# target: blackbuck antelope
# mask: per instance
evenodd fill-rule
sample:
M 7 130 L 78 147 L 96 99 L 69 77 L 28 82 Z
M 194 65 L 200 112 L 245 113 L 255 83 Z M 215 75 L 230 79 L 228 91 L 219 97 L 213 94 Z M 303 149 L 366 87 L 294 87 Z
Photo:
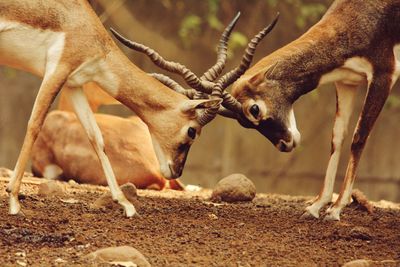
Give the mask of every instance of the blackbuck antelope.
M 72 179 L 80 183 L 100 185 L 107 185 L 107 181 L 98 158 L 77 118 L 73 112 L 73 106 L 62 91 L 59 100 L 58 110 L 50 112 L 46 117 L 42 128 L 34 144 L 32 151 L 32 172 L 38 177 L 66 180 Z M 94 114 L 96 122 L 101 130 L 107 155 L 112 165 L 118 184 L 133 183 L 137 188 L 159 190 L 166 188 L 178 190 L 184 190 L 184 186 L 178 179 L 168 180 L 161 174 L 159 164 L 153 148 L 150 134 L 147 126 L 137 115 L 126 118 L 103 114 Z M 94 83 L 89 83 L 83 86 L 83 90 L 87 98 L 92 111 L 96 113 L 101 105 L 115 105 L 120 103 L 100 89 Z
M 218 110 L 221 102 L 220 98 L 190 100 L 185 96 L 172 90 L 136 67 L 119 49 L 110 37 L 86 0 L 69 1 L 65 0 L 56 1 L 44 0 L 39 1 L 25 0 L 8 0 L 0 2 L 0 64 L 6 65 L 30 72 L 43 78 L 28 124 L 25 139 L 7 190 L 10 194 L 9 209 L 10 214 L 18 214 L 21 208 L 18 198 L 23 172 L 30 155 L 33 146 L 51 104 L 62 87 L 72 103 L 75 112 L 100 160 L 113 199 L 123 206 L 126 216 L 130 217 L 136 214 L 134 206 L 127 200 L 118 186 L 109 160 L 104 150 L 104 141 L 82 89 L 83 84 L 93 82 L 117 100 L 133 110 L 148 126 L 162 174 L 167 178 L 175 178 L 181 175 L 190 146 L 203 127 Z M 216 89 L 222 91 L 239 77 L 238 72 L 245 72 L 241 69 L 229 74 L 223 84 Z
M 243 111 L 252 123 L 268 125 L 272 142 L 282 151 L 291 151 L 299 141 L 300 135 L 297 130 L 292 105 L 301 96 L 315 89 L 320 85 L 334 82 L 336 86 L 337 100 L 337 111 L 333 130 L 332 149 L 323 187 L 315 202 L 307 208 L 306 214 L 319 218 L 320 209 L 331 201 L 336 173 L 343 140 L 346 134 L 357 88 L 364 83 L 369 85 L 363 108 L 354 133 L 351 148 L 351 155 L 338 200 L 327 211 L 326 220 L 339 220 L 341 211 L 349 202 L 358 164 L 369 134 L 400 72 L 400 0 L 336 0 L 321 20 L 300 38 L 262 59 L 251 68 L 234 84 L 232 93 L 243 106 Z
M 106 180 L 100 167 L 100 163 L 76 117 L 73 113 L 73 107 L 63 91 L 59 101 L 58 110 L 48 114 L 32 150 L 32 170 L 36 175 L 48 178 L 72 179 L 81 183 L 106 185 Z M 102 114 L 95 114 L 95 119 L 101 130 L 105 144 L 105 149 L 111 162 L 119 184 L 130 182 L 141 188 L 161 189 L 168 188 L 183 190 L 184 186 L 177 180 L 166 181 L 160 172 L 158 163 L 151 144 L 151 139 L 146 125 L 136 116 L 125 118 Z M 119 102 L 97 87 L 95 83 L 89 83 L 82 86 L 92 111 L 96 113 L 101 105 L 121 104 Z M 164 83 L 172 89 L 191 98 L 209 98 L 208 94 L 200 93 L 193 89 L 185 89 L 168 77 L 158 74 L 149 74 Z M 218 68 L 222 71 L 226 62 L 227 43 L 229 38 L 229 32 L 238 19 L 238 15 L 232 23 L 224 32 L 220 41 Z M 226 115 L 226 111 L 220 110 L 219 114 Z M 212 76 L 209 80 L 215 80 L 217 75 Z M 211 75 L 206 72 L 204 75 Z

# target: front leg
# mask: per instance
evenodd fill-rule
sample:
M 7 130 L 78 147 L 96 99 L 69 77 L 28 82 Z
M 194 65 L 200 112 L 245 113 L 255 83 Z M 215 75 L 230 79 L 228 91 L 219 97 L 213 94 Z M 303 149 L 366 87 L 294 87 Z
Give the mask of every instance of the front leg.
M 81 88 L 64 88 L 66 94 L 68 94 L 76 114 L 82 125 L 87 133 L 90 141 L 98 156 L 100 161 L 108 184 L 110 189 L 113 200 L 117 202 L 123 206 L 125 213 L 127 217 L 131 217 L 137 214 L 135 208 L 126 198 L 118 185 L 113 171 L 109 160 L 107 156 L 104 151 L 104 141 L 100 130 L 96 122 L 93 114 L 83 91 Z
M 25 168 L 31 154 L 32 148 L 42 126 L 48 111 L 54 99 L 66 80 L 69 73 L 69 68 L 60 65 L 53 73 L 45 75 L 37 96 L 32 110 L 23 144 L 13 173 L 9 183 L 6 189 L 10 196 L 9 203 L 9 213 L 14 215 L 19 213 L 21 207 L 18 199 L 18 195 Z
M 327 213 L 326 220 L 340 220 L 340 215 L 341 211 L 350 201 L 352 188 L 354 183 L 356 172 L 362 152 L 364 148 L 369 135 L 378 116 L 382 109 L 391 89 L 392 75 L 387 73 L 374 73 L 373 79 L 368 89 L 362 112 L 358 121 L 351 145 L 351 156 L 347 168 L 344 181 L 338 199 L 332 207 L 328 209 Z
M 303 217 L 307 217 L 312 216 L 316 218 L 319 218 L 320 209 L 331 201 L 333 192 L 335 179 L 341 152 L 342 144 L 347 133 L 348 125 L 353 110 L 355 95 L 356 94 L 358 85 L 348 85 L 337 81 L 336 85 L 337 107 L 335 120 L 332 135 L 331 148 L 331 156 L 328 165 L 322 189 L 313 204 L 307 207 Z

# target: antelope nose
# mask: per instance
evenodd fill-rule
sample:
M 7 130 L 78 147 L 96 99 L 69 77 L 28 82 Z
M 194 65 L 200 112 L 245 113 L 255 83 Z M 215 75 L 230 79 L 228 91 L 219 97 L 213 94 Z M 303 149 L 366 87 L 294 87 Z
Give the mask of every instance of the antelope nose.
M 183 171 L 183 167 L 179 168 L 179 170 L 175 170 L 173 166 L 171 165 L 173 164 L 169 164 L 169 167 L 171 175 L 169 178 L 174 179 L 175 179 L 181 176 Z
M 289 142 L 286 141 L 281 139 L 276 146 L 281 152 L 288 152 L 292 151 L 295 146 L 293 140 L 293 139 Z

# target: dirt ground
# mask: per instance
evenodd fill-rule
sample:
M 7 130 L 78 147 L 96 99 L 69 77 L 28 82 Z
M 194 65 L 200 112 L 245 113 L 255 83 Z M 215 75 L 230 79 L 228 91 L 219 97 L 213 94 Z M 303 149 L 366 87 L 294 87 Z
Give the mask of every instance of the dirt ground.
M 331 222 L 299 218 L 309 198 L 259 194 L 252 203 L 228 204 L 214 204 L 209 202 L 210 190 L 204 190 L 195 193 L 167 191 L 159 192 L 139 190 L 139 197 L 134 203 L 141 217 L 126 219 L 119 208 L 99 210 L 91 208 L 91 204 L 109 189 L 101 187 L 63 183 L 66 192 L 66 196 L 45 198 L 38 196 L 38 185 L 42 180 L 29 178 L 22 188 L 21 200 L 24 215 L 12 216 L 7 214 L 8 205 L 5 191 L 6 179 L 0 177 L 0 266 L 87 266 L 83 256 L 99 248 L 126 245 L 134 247 L 143 253 L 152 266 L 339 266 L 346 262 L 357 259 L 369 259 L 374 261 L 376 266 L 400 266 L 400 209 L 378 208 L 371 214 L 354 205 L 345 209 L 340 222 Z

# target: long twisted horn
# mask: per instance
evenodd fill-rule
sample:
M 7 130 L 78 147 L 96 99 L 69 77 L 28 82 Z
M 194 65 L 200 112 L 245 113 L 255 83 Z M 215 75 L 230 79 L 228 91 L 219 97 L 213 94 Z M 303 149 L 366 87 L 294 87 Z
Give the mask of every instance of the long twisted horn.
M 264 37 L 273 29 L 277 22 L 279 18 L 279 13 L 277 13 L 275 19 L 266 27 L 257 34 L 250 42 L 247 47 L 244 55 L 239 66 L 233 70 L 224 75 L 218 82 L 219 86 L 214 87 L 219 90 L 223 90 L 226 88 L 239 78 L 249 67 L 251 63 L 254 56 L 255 52 L 257 46 Z M 236 100 L 233 96 L 228 93 L 224 91 L 217 91 L 212 94 L 222 94 L 223 101 L 222 105 L 226 108 L 234 112 L 241 112 L 242 108 L 241 103 Z
M 151 73 L 147 74 L 155 78 L 162 83 L 171 89 L 179 93 L 184 95 L 190 99 L 208 99 L 209 95 L 197 91 L 193 89 L 186 89 L 184 88 L 168 76 L 158 73 Z M 219 115 L 230 118 L 237 118 L 236 113 L 221 106 L 220 106 L 218 111 L 218 115 Z
M 161 68 L 180 75 L 184 78 L 185 82 L 191 87 L 202 92 L 206 93 L 210 93 L 211 88 L 207 88 L 197 76 L 185 66 L 179 63 L 165 60 L 161 55 L 154 50 L 146 46 L 139 43 L 134 42 L 124 37 L 112 28 L 110 30 L 117 39 L 126 46 L 132 49 L 143 53 L 147 55 L 153 62 L 155 64 Z
M 171 89 L 179 93 L 184 95 L 190 99 L 194 99 L 194 97 L 197 92 L 196 90 L 192 89 L 186 89 L 184 88 L 179 84 L 175 81 L 169 77 L 163 74 L 157 73 L 150 73 L 147 75 L 149 75 L 156 79 Z
M 279 12 L 274 20 L 266 27 L 257 34 L 249 43 L 247 47 L 244 55 L 239 66 L 233 70 L 229 72 L 223 76 L 214 84 L 213 89 L 211 94 L 211 98 L 223 98 L 222 106 L 238 115 L 236 117 L 237 119 L 242 112 L 242 108 L 241 103 L 234 98 L 234 97 L 224 90 L 231 84 L 239 78 L 249 67 L 254 56 L 255 50 L 257 46 L 264 37 L 273 29 L 276 24 L 279 17 Z M 215 118 L 219 110 L 220 109 L 206 109 L 199 120 L 203 123 L 207 123 Z
M 227 87 L 239 78 L 249 67 L 254 56 L 256 47 L 259 43 L 268 33 L 272 31 L 277 22 L 279 18 L 279 11 L 274 20 L 266 27 L 262 30 L 251 40 L 246 49 L 245 53 L 239 66 L 235 69 L 231 71 L 226 74 L 220 79 L 222 82 L 222 87 L 225 88 Z
M 239 11 L 237 14 L 227 27 L 225 29 L 220 39 L 217 51 L 217 61 L 215 65 L 210 68 L 202 75 L 200 79 L 203 80 L 213 81 L 220 75 L 226 64 L 227 54 L 227 46 L 230 35 L 239 18 L 241 14 Z

